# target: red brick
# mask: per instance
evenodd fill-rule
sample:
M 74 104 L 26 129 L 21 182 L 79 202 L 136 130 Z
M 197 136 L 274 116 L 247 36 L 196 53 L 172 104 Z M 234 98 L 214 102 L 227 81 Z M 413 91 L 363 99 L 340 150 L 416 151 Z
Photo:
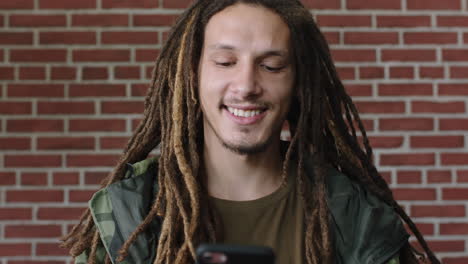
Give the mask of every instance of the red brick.
M 326 31 L 328 32 L 323 32 L 325 38 L 327 43 L 330 45 L 335 44 L 339 44 L 340 42 L 340 33 L 338 32 L 334 32 Z
M 429 235 L 433 235 L 434 233 L 434 224 L 430 223 L 415 223 L 417 227 L 417 228 L 421 233 L 421 234 L 426 236 Z M 412 231 L 409 229 L 407 225 L 405 225 L 405 227 L 409 233 L 414 235 Z
M 457 84 L 454 83 L 450 84 L 439 84 L 439 95 L 446 96 L 459 96 L 457 95 L 463 96 L 468 95 L 468 84 Z
M 8 97 L 25 97 L 29 98 L 34 97 L 43 97 L 47 98 L 54 97 L 64 97 L 64 85 L 60 84 L 9 84 L 8 87 Z
M 191 4 L 193 0 L 163 0 L 162 5 L 165 8 L 186 8 Z M 317 1 L 317 0 L 315 1 L 316 3 Z M 318 0 L 319 1 L 321 0 Z
M 82 208 L 60 207 L 40 207 L 37 213 L 37 216 L 38 220 L 78 220 L 86 208 Z
M 34 0 L 17 0 L 13 1 L 0 1 L 0 9 L 33 9 L 34 7 Z
M 53 0 L 40 0 L 39 5 L 40 9 L 68 9 L 66 10 L 75 9 L 93 9 L 97 7 L 96 4 L 96 0 L 82 0 L 78 1 L 74 0 L 63 0 L 59 1 Z
M 382 52 L 382 61 L 387 62 L 391 61 L 412 62 L 431 62 L 436 60 L 436 51 L 431 49 L 383 49 Z
M 368 49 L 364 50 L 360 49 L 336 49 L 332 50 L 332 52 L 333 57 L 334 61 L 339 62 L 375 62 L 376 60 L 376 52 L 377 51 Z
M 37 148 L 40 150 L 68 150 L 73 149 L 90 150 L 94 150 L 94 137 L 47 137 L 45 138 L 37 138 Z
M 146 78 L 149 79 L 153 79 L 154 77 L 153 70 L 154 72 L 154 67 L 152 66 L 147 66 L 145 70 L 146 72 Z
M 51 79 L 54 80 L 75 80 L 76 78 L 76 73 L 77 69 L 73 67 L 52 67 L 51 72 Z
M 20 67 L 19 76 L 20 79 L 23 80 L 45 80 L 46 76 L 46 69 L 43 67 Z
M 355 75 L 355 71 L 354 67 L 337 67 L 336 69 L 338 73 L 339 78 L 342 80 L 353 80 L 357 77 Z
M 431 118 L 386 118 L 379 121 L 379 127 L 381 131 L 425 131 L 434 130 L 434 120 Z
M 131 96 L 134 97 L 139 97 L 146 96 L 147 93 L 149 88 L 149 85 L 145 83 L 146 84 L 132 84 L 131 89 Z
M 16 180 L 15 173 L 13 172 L 0 172 L 0 186 L 10 185 L 14 185 L 16 184 Z
M 395 137 L 389 136 L 371 136 L 370 138 L 369 136 L 370 145 L 374 148 L 397 148 L 402 146 L 403 142 L 403 137 L 399 136 L 393 136 Z
M 32 261 L 24 260 L 16 261 L 10 260 L 9 259 L 8 264 L 67 264 L 67 262 L 63 261 Z
M 442 119 L 438 122 L 440 122 L 440 130 L 468 130 L 468 119 L 456 118 L 450 118 L 446 119 Z
M 459 0 L 446 0 L 442 1 L 436 0 L 407 0 L 407 8 L 410 10 L 457 10 L 461 9 L 461 1 Z
M 444 264 L 463 264 L 468 263 L 468 257 L 443 257 L 442 260 Z
M 38 243 L 36 246 L 36 255 L 39 256 L 69 256 L 69 251 L 68 249 L 60 248 L 59 243 Z
M 53 238 L 61 236 L 61 226 L 57 225 L 6 225 L 5 228 L 5 237 L 8 238 Z
M 464 148 L 464 136 L 412 136 L 410 139 L 411 148 Z
M 29 138 L 13 138 L 4 137 L 0 138 L 0 150 L 29 150 L 31 147 L 31 139 Z
M 441 161 L 442 165 L 468 165 L 468 153 L 462 153 L 459 152 L 455 153 L 442 153 L 441 156 Z
M 397 174 L 397 183 L 400 184 L 419 184 L 422 182 L 421 173 L 420 171 L 398 171 Z
M 397 189 L 393 189 L 393 193 L 397 201 L 398 200 L 416 201 L 431 200 L 435 200 L 436 198 L 436 190 L 431 188 L 395 188 Z
M 70 202 L 87 202 L 91 199 L 93 195 L 97 190 L 70 190 L 69 196 L 70 198 Z
M 9 23 L 11 27 L 35 27 L 33 28 L 40 27 L 65 27 L 67 23 L 65 15 L 44 15 L 22 14 L 11 14 L 10 17 Z
M 33 33 L 31 32 L 0 32 L 0 45 L 32 45 L 33 43 Z
M 5 244 L 7 243 L 1 243 L 0 246 L 0 256 L 3 257 L 10 256 L 14 257 L 23 256 L 31 256 L 32 252 L 31 244 L 27 243 L 11 243 Z M 9 264 L 10 264 L 14 263 L 11 261 L 9 261 Z M 10 2 L 14 2 L 16 1 L 12 1 Z M 0 2 L 3 3 L 3 1 Z M 6 1 L 9 2 L 11 1 Z
M 101 32 L 101 40 L 103 44 L 157 44 L 159 40 L 158 41 L 158 36 L 157 32 L 143 32 L 121 31 L 116 32 Z
M 143 113 L 144 109 L 144 103 L 139 101 L 115 101 L 113 102 L 102 102 L 101 105 L 101 109 L 102 113 L 107 114 L 139 114 Z
M 152 62 L 156 61 L 157 57 L 159 56 L 160 50 L 158 49 L 137 49 L 136 52 L 136 61 L 139 62 Z
M 100 139 L 100 143 L 101 149 L 123 149 L 126 145 L 129 139 L 128 137 L 104 137 Z
M 379 87 L 378 94 L 381 96 L 429 96 L 433 95 L 433 88 L 432 84 L 416 83 L 409 84 L 405 83 L 399 84 L 380 84 Z
M 450 241 L 441 241 L 438 240 L 434 241 L 427 241 L 430 249 L 434 252 L 463 252 L 464 250 L 465 241 L 460 240 Z M 421 246 L 414 242 L 417 242 L 415 241 L 411 243 L 419 252 L 423 252 L 423 250 Z M 445 260 L 443 263 L 446 264 Z
M 398 33 L 396 32 L 345 32 L 344 37 L 344 44 L 363 44 L 368 45 L 389 44 L 398 44 L 399 40 Z
M 83 119 L 81 120 L 70 120 L 70 131 L 75 132 L 125 132 L 126 128 L 126 124 L 125 120 L 117 119 L 111 120 L 113 119 L 99 119 L 95 120 Z
M 397 154 L 382 154 L 380 164 L 383 166 L 388 166 L 390 165 L 397 166 L 416 165 L 414 166 L 430 165 L 434 165 L 435 163 L 435 156 L 436 155 L 427 153 L 415 154 L 416 153 L 408 154 L 401 153 Z
M 405 32 L 403 38 L 404 36 L 404 43 L 407 44 L 456 44 L 458 41 L 458 37 L 456 32 Z
M 126 96 L 125 85 L 117 84 L 71 84 L 70 87 L 70 96 L 73 97 L 121 97 Z
M 27 202 L 31 203 L 50 202 L 63 202 L 64 194 L 62 190 L 8 190 L 6 193 L 6 202 Z
M 468 49 L 446 49 L 442 50 L 442 60 L 445 61 L 455 61 L 464 62 L 468 60 Z
M 61 155 L 5 155 L 5 167 L 57 167 L 61 166 Z
M 438 16 L 437 19 L 437 26 L 440 27 L 468 27 L 468 16 L 461 16 L 452 15 L 448 16 Z
M 105 67 L 84 67 L 82 73 L 82 78 L 85 80 L 104 80 L 109 78 L 109 76 L 108 69 Z
M 429 16 L 415 16 L 393 15 L 380 15 L 382 16 L 377 16 L 377 26 L 380 27 L 406 27 L 404 28 L 413 27 L 430 27 L 431 25 L 431 17 Z
M 411 217 L 437 217 L 441 218 L 446 217 L 465 217 L 465 205 L 413 205 L 411 208 Z
M 383 114 L 404 113 L 405 111 L 405 103 L 403 102 L 380 102 L 370 101 L 372 102 L 366 101 L 368 102 L 354 102 L 357 107 L 359 112 L 362 113 L 378 113 Z
M 68 45 L 79 44 L 83 45 L 84 44 L 96 44 L 96 32 L 89 32 L 67 31 L 65 32 L 40 32 L 39 39 L 40 37 L 40 44 L 46 45 L 55 44 L 63 44 Z
M 109 50 L 99 50 L 94 49 L 90 50 L 73 50 L 73 61 L 76 62 L 124 62 L 130 60 L 130 50 L 121 49 Z
M 360 75 L 359 74 L 360 79 L 383 79 L 384 77 L 384 68 L 382 67 L 370 66 L 372 67 L 360 67 L 359 71 Z
M 320 27 L 341 27 L 339 28 L 346 27 L 371 27 L 372 23 L 371 16 L 355 15 L 317 15 L 317 22 Z
M 348 0 L 347 3 L 347 8 L 350 9 L 360 9 L 358 10 L 367 9 L 401 9 L 401 1 L 397 0 L 376 0 L 369 2 L 370 1 L 360 0 Z
M 412 67 L 408 67 L 399 66 L 395 67 L 390 67 L 390 78 L 396 78 L 394 79 L 403 78 L 413 79 L 414 77 L 414 68 Z
M 14 68 L 12 67 L 0 67 L 0 80 L 13 80 L 15 78 L 14 75 Z
M 444 78 L 444 68 L 442 67 L 420 67 L 419 73 L 421 78 Z
M 32 209 L 30 208 L 0 208 L 0 221 L 5 220 L 32 220 Z
M 116 165 L 117 161 L 118 161 L 119 157 L 118 155 L 98 154 L 71 154 L 67 155 L 67 166 L 70 167 L 101 167 L 112 166 Z
M 427 174 L 427 182 L 430 183 L 448 183 L 452 182 L 451 172 L 449 171 L 428 171 Z
M 353 97 L 356 96 L 372 96 L 373 92 L 372 91 L 372 87 L 371 85 L 359 84 L 347 84 L 346 86 L 345 84 L 345 89 L 348 94 Z
M 43 62 L 66 62 L 67 52 L 66 50 L 60 49 L 16 49 L 10 51 L 10 62 L 36 62 L 38 63 Z
M 156 0 L 103 0 L 102 4 L 103 8 L 154 8 L 158 7 L 158 1 Z
M 461 101 L 441 102 L 416 101 L 411 102 L 411 108 L 413 113 L 463 113 L 466 111 L 465 102 Z
M 440 226 L 440 234 L 443 235 L 468 235 L 468 223 L 441 223 Z
M 63 120 L 57 120 L 35 119 L 33 120 L 7 120 L 7 131 L 10 132 L 63 132 L 64 128 L 64 124 Z
M 100 184 L 105 178 L 108 174 L 109 173 L 103 172 L 86 172 L 85 177 L 85 184 L 88 185 L 93 185 Z
M 467 75 L 468 71 L 468 67 L 466 66 L 453 66 L 451 67 L 450 68 L 450 75 L 451 79 L 465 79 Z
M 17 115 L 31 114 L 32 112 L 32 106 L 31 102 L 0 102 L 0 114 Z
M 60 102 L 55 101 L 53 102 L 38 102 L 37 110 L 39 114 L 70 114 L 68 115 L 77 114 L 95 114 L 95 108 L 93 102 L 68 102 L 64 101 Z
M 115 78 L 120 79 L 140 79 L 140 69 L 139 67 L 127 66 L 119 66 L 114 68 L 114 74 Z
M 22 173 L 21 176 L 21 185 L 25 186 L 28 185 L 47 185 L 47 174 L 45 173 Z
M 178 16 L 176 15 L 153 14 L 149 14 L 149 15 L 145 14 L 137 15 L 137 14 L 133 16 L 133 25 L 136 26 L 150 26 L 154 27 L 165 26 L 172 26 L 175 22 Z
M 79 184 L 79 173 L 73 172 L 54 172 L 53 177 L 53 184 L 56 185 L 75 185 Z
M 91 14 L 77 14 L 72 16 L 72 26 L 87 26 L 92 27 L 90 26 L 102 27 L 125 26 L 129 26 L 129 16 L 125 14 L 95 14 L 97 15 Z

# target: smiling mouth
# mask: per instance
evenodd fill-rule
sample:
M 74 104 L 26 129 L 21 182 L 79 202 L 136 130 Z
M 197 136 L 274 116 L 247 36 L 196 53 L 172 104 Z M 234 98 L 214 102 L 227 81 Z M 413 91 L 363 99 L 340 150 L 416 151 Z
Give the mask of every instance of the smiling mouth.
M 265 109 L 246 110 L 245 110 L 232 107 L 227 107 L 226 105 L 226 108 L 230 113 L 234 115 L 234 116 L 247 118 L 257 116 L 261 114 L 267 110 Z

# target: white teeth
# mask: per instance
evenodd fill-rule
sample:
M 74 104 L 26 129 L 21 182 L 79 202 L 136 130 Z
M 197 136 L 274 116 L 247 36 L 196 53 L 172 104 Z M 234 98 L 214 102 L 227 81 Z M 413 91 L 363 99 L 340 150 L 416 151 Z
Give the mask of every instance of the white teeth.
M 263 111 L 257 110 L 246 110 L 246 111 L 241 109 L 237 109 L 232 107 L 227 107 L 228 111 L 234 115 L 236 116 L 243 117 L 252 117 L 261 113 Z

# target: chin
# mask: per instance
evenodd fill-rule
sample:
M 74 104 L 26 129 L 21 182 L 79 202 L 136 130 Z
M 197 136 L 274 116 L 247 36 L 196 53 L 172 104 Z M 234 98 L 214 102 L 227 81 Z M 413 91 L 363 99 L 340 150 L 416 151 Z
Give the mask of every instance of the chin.
M 244 155 L 249 155 L 262 153 L 266 151 L 271 144 L 273 139 L 271 136 L 270 138 L 262 142 L 254 143 L 250 143 L 250 144 L 245 142 L 241 143 L 234 143 L 223 141 L 222 142 L 223 146 L 227 149 L 237 154 Z

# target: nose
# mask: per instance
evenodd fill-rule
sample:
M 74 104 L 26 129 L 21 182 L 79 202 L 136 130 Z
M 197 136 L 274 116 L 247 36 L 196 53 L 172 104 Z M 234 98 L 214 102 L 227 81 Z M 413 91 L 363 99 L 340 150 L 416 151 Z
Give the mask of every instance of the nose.
M 261 94 L 261 88 L 258 82 L 258 78 L 255 66 L 252 62 L 248 64 L 239 65 L 237 73 L 235 77 L 234 84 L 234 90 L 237 95 L 244 98 L 255 97 Z

